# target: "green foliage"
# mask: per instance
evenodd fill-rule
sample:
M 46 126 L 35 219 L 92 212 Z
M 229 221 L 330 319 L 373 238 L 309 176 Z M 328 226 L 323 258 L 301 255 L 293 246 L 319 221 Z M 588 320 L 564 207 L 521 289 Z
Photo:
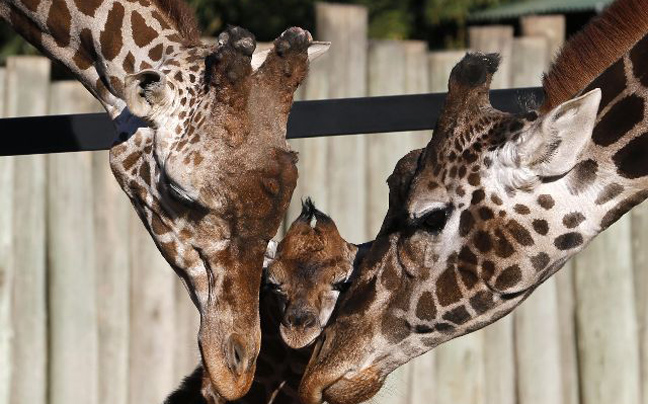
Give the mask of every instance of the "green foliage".
M 370 21 L 369 32 L 370 37 L 381 39 L 425 39 L 434 47 L 451 47 L 464 46 L 466 18 L 471 11 L 518 0 L 334 0 L 339 3 L 350 3 L 363 5 L 368 8 Z M 205 36 L 217 36 L 228 24 L 244 26 L 254 33 L 259 41 L 271 41 L 288 27 L 297 26 L 314 31 L 315 27 L 314 0 L 186 0 L 195 9 L 200 24 L 204 31 Z M 0 62 L 4 62 L 8 55 L 19 54 L 35 54 L 35 50 L 11 31 L 5 24 L 0 24 Z
M 313 29 L 314 23 L 314 1 L 310 0 L 188 0 L 189 4 L 195 9 L 200 23 L 206 36 L 215 36 L 229 24 L 243 26 L 253 32 L 259 41 L 270 41 L 290 26 L 301 26 L 307 29 Z
M 446 46 L 461 45 L 465 36 L 466 17 L 471 11 L 517 0 L 335 0 L 340 3 L 351 3 L 364 5 L 368 8 L 370 20 L 369 37 L 383 39 L 425 39 L 437 46 Z M 244 26 L 254 32 L 260 41 L 270 41 L 289 26 L 297 25 L 310 30 L 314 29 L 314 0 L 188 0 L 195 9 L 207 36 L 215 36 L 229 24 Z

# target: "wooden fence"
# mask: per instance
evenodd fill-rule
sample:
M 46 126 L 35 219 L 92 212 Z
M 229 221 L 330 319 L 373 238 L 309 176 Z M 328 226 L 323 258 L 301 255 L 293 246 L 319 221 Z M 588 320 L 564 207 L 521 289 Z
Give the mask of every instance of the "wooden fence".
M 159 253 L 110 173 L 106 152 L 0 158 L 0 404 L 155 404 L 161 401 L 197 363 L 196 338 L 198 319 L 185 291 Z M 395 372 L 372 403 L 417 404 L 648 404 L 648 207 L 638 207 L 604 234 L 522 305 L 516 312 L 488 328 L 447 343 Z M 413 41 L 371 41 L 367 39 L 367 11 L 363 7 L 317 4 L 317 39 L 334 41 L 330 53 L 314 65 L 306 85 L 298 92 L 301 100 L 445 91 L 449 71 L 465 51 L 429 52 L 424 43 Z M 425 145 L 432 133 L 403 133 L 296 140 L 291 143 L 300 153 L 300 178 L 286 222 L 297 216 L 300 198 L 312 195 L 318 206 L 337 220 L 342 234 L 351 242 L 368 241 L 378 230 L 387 206 L 386 178 L 402 154 Z M 514 38 L 511 26 L 472 27 L 469 36 L 471 49 L 502 52 L 504 59 L 494 85 L 499 88 L 540 85 L 540 76 L 564 38 L 564 19 L 559 16 L 526 17 L 521 23 L 523 37 Z M 0 71 L 0 113 L 7 117 L 97 111 L 99 107 L 78 83 L 50 81 L 50 63 L 40 57 L 14 57 Z

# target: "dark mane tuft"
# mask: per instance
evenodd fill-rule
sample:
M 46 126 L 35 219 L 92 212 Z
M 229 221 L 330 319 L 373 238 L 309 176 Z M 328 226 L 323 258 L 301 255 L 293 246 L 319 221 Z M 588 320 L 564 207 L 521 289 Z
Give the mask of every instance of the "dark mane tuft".
M 543 79 L 543 85 L 545 93 L 545 100 L 541 108 L 541 112 L 546 112 L 577 95 L 589 84 L 615 62 L 621 58 L 626 52 L 648 32 L 648 3 L 644 0 L 618 0 L 613 3 L 598 17 L 593 20 L 581 31 L 566 43 L 550 69 Z
M 484 84 L 497 70 L 501 59 L 499 54 L 493 53 L 488 54 L 476 53 L 467 53 L 457 65 L 453 69 L 451 75 L 458 82 L 473 87 Z
M 196 19 L 194 10 L 183 0 L 154 0 L 159 9 L 170 21 L 178 31 L 181 36 L 187 43 L 187 45 L 196 45 L 200 43 L 201 32 Z
M 302 210 L 300 216 L 296 219 L 310 224 L 314 218 L 319 222 L 330 222 L 331 220 L 329 216 L 320 211 L 316 208 L 314 203 L 309 196 L 306 200 L 302 200 Z

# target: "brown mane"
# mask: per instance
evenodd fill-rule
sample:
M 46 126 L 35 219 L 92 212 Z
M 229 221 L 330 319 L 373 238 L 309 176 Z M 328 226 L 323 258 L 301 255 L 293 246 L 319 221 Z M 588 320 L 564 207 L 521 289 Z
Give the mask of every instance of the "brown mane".
M 637 42 L 648 32 L 648 0 L 618 0 L 613 3 L 598 17 L 593 20 L 588 25 L 565 44 L 549 71 L 543 78 L 543 87 L 545 91 L 545 100 L 540 110 L 545 113 L 558 105 L 574 97 L 611 65 L 618 60 Z
M 183 39 L 190 45 L 195 45 L 200 43 L 201 32 L 196 19 L 194 10 L 183 0 L 155 0 L 155 2 L 158 7 L 165 15 L 175 27 L 178 31 Z

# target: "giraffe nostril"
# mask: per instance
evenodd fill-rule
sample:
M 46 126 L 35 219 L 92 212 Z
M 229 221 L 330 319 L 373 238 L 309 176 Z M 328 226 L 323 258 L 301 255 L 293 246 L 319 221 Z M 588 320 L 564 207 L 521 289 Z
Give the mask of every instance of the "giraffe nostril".
M 253 361 L 249 358 L 250 354 L 246 347 L 244 338 L 238 334 L 232 334 L 229 338 L 228 342 L 226 345 L 226 353 L 225 357 L 228 368 L 235 374 L 239 376 L 246 372 Z
M 309 312 L 303 311 L 290 311 L 285 317 L 285 325 L 289 327 L 311 327 L 315 324 L 317 320 L 314 314 Z

